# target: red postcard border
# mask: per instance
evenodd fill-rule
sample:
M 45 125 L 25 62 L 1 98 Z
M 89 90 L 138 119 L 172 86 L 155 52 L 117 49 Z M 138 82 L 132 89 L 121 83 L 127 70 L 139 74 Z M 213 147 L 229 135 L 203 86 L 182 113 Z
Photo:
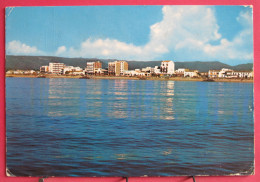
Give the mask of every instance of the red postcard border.
M 6 139 L 5 138 L 5 7 L 12 6 L 73 6 L 96 5 L 253 5 L 254 31 L 254 104 L 255 112 L 254 110 L 255 120 L 255 175 L 245 176 L 200 176 L 196 177 L 196 181 L 203 182 L 253 182 L 260 181 L 260 128 L 260 114 L 259 109 L 260 96 L 258 95 L 260 88 L 259 81 L 260 83 L 260 72 L 256 71 L 260 69 L 260 62 L 259 64 L 260 56 L 260 5 L 259 0 L 219 0 L 215 1 L 211 0 L 138 0 L 48 0 L 1 0 L 0 3 L 0 76 L 0 141 L 0 182 L 34 182 L 40 179 L 37 177 L 7 177 L 5 173 L 5 150 L 6 152 L 5 143 Z M 47 182 L 64 182 L 68 181 L 81 182 L 96 182 L 100 181 L 109 182 L 120 182 L 127 181 L 123 178 L 117 177 L 86 177 L 68 178 L 55 177 L 44 180 Z M 128 181 L 135 182 L 191 182 L 194 180 L 190 177 L 130 177 Z

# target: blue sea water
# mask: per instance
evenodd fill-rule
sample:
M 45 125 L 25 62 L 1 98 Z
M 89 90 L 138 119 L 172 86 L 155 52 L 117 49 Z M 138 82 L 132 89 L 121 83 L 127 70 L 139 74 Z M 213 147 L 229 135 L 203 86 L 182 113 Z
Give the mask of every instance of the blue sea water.
M 195 82 L 167 81 L 132 80 L 102 80 L 86 79 L 6 78 L 6 126 L 7 148 L 6 159 L 7 167 L 12 174 L 18 176 L 156 176 L 207 175 L 251 174 L 254 170 L 254 130 L 253 107 L 253 83 Z

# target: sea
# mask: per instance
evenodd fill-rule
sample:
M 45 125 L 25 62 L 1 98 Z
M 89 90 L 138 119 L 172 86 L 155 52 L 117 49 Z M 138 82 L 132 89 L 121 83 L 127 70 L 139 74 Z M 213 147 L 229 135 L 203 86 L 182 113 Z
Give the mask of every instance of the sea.
M 113 80 L 50 78 L 21 78 L 7 77 L 6 82 L 6 164 L 9 175 L 18 176 L 108 176 L 182 176 L 205 175 L 251 175 L 254 171 L 254 116 L 253 83 L 209 82 L 182 81 L 130 80 L 117 79 Z

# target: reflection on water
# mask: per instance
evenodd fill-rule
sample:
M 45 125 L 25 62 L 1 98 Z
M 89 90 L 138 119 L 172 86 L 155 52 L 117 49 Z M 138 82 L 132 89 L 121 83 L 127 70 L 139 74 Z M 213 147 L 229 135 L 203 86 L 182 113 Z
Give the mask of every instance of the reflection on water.
M 250 174 L 253 169 L 254 154 L 253 135 L 253 84 L 247 83 L 218 83 L 196 82 L 155 81 L 141 80 L 100 80 L 66 79 L 7 78 L 6 85 L 7 165 L 11 172 L 19 176 L 48 176 L 52 175 L 59 176 L 141 176 L 145 175 L 154 176 L 191 175 L 224 175 L 233 173 Z

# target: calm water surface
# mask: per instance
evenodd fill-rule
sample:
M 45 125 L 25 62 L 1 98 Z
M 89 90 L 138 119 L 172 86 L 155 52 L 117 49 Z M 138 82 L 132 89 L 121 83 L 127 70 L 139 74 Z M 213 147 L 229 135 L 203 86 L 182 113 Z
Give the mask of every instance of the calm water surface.
M 142 80 L 106 80 L 23 78 L 6 78 L 7 167 L 15 176 L 144 176 L 207 175 L 250 174 L 254 169 L 253 84 L 249 83 L 197 82 L 154 81 Z

